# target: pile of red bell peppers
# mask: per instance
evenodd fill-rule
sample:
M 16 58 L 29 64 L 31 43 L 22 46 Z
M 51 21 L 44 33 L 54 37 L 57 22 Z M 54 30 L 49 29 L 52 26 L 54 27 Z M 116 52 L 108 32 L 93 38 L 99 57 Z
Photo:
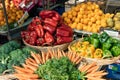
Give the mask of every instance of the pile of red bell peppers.
M 24 39 L 24 41 L 31 45 L 38 46 L 42 46 L 46 45 L 48 46 L 53 45 L 57 45 L 65 43 L 68 43 L 72 41 L 73 39 L 73 30 L 68 26 L 64 24 L 60 16 L 56 11 L 48 10 L 44 10 L 39 13 L 39 17 L 37 17 L 33 18 L 32 22 L 29 24 L 26 31 L 22 31 L 21 34 L 22 39 Z

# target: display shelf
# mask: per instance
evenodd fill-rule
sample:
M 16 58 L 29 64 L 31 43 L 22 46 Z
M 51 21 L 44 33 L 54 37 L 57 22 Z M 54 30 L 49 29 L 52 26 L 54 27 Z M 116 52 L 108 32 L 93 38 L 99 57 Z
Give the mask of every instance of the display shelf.
M 17 32 L 26 27 L 32 20 L 32 18 L 30 18 L 26 20 L 26 22 L 21 25 L 16 27 L 17 28 L 10 29 L 10 34 L 16 33 Z M 0 31 L 0 35 L 7 35 L 8 31 Z

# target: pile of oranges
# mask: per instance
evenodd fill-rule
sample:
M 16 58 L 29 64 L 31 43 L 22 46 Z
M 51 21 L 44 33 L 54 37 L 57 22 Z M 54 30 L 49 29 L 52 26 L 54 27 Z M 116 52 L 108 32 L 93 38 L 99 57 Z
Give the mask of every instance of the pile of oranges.
M 13 23 L 17 21 L 22 17 L 24 13 L 23 10 L 21 10 L 15 7 L 14 3 L 12 2 L 14 1 L 6 0 L 5 1 L 5 3 L 8 17 L 8 21 L 9 23 Z M 4 26 L 6 23 L 4 14 L 2 6 L 0 6 L 0 26 Z
M 63 19 L 65 23 L 71 27 L 71 28 L 79 30 L 84 30 L 84 31 L 96 33 L 99 32 L 100 28 L 103 27 L 107 27 L 107 22 L 106 22 L 108 18 L 114 17 L 112 16 L 115 14 L 106 13 L 105 15 L 102 10 L 101 11 L 99 5 L 95 4 L 97 3 L 91 2 L 85 2 L 87 3 L 82 3 L 72 7 L 69 11 L 63 13 L 62 16 Z

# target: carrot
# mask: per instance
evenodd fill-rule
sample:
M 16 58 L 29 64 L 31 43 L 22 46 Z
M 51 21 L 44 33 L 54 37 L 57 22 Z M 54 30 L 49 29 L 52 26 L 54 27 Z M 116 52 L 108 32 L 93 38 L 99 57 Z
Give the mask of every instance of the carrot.
M 60 54 L 58 50 L 57 51 L 57 58 L 59 59 L 60 58 Z
M 91 73 L 92 73 L 96 72 L 99 68 L 99 66 L 98 66 L 94 68 Z
M 92 63 L 87 65 L 85 69 L 84 68 L 84 72 L 88 72 L 86 71 L 88 70 L 95 66 L 96 64 L 96 62 L 94 62 Z
M 48 52 L 46 53 L 49 53 L 51 58 L 54 58 L 55 57 L 53 53 L 53 50 L 48 49 Z
M 59 58 L 63 56 L 60 50 L 61 49 L 58 49 L 59 57 Z
M 37 56 L 40 62 L 41 65 L 42 63 L 42 59 L 40 55 L 41 54 L 37 54 Z
M 89 77 L 85 76 L 89 79 L 94 80 L 99 80 L 101 78 L 93 77 Z
M 42 52 L 42 59 L 43 65 L 46 61 L 45 62 L 46 57 L 45 59 L 45 53 Z
M 25 67 L 30 69 L 31 70 L 36 71 L 38 67 L 37 67 L 30 65 L 25 65 Z
M 15 69 L 15 72 L 20 73 L 26 73 L 24 72 L 23 72 L 17 69 Z
M 36 63 L 32 63 L 32 62 L 28 60 L 27 62 L 28 64 L 26 65 L 31 65 L 36 67 L 40 66 Z
M 76 58 L 76 54 L 73 53 L 73 55 L 71 59 L 74 64 L 74 59 Z
M 86 67 L 86 64 L 82 66 L 78 69 L 81 71 L 82 73 Z
M 34 71 L 27 69 L 16 66 L 13 66 L 13 68 L 14 68 L 26 73 L 34 73 Z
M 36 63 L 37 64 L 35 60 L 31 58 L 27 58 L 33 63 Z
M 79 58 L 76 62 L 76 64 L 79 64 L 81 62 L 82 58 Z
M 96 67 L 92 67 L 85 72 L 90 73 L 93 71 L 95 70 L 93 69 L 97 70 L 96 69 L 98 70 L 99 66 L 94 66 Z
M 49 58 L 49 53 L 46 53 L 46 62 Z
M 91 77 L 101 77 L 107 74 L 108 73 L 100 73 L 94 72 L 96 73 L 91 73 L 86 75 L 86 76 Z
M 26 78 L 27 80 L 30 79 L 38 79 L 40 77 L 36 74 L 13 74 L 16 76 Z
M 72 56 L 73 56 L 71 51 L 70 55 L 70 59 L 72 62 Z
M 28 76 L 26 76 L 26 74 L 22 74 L 22 73 L 20 74 L 19 72 L 18 74 L 14 74 L 19 80 L 22 80 L 22 79 L 29 79 L 29 77 Z M 29 75 L 29 74 L 28 74 Z
M 31 79 L 38 79 L 39 78 L 38 74 L 31 74 L 29 75 Z
M 77 62 L 80 57 L 77 55 L 76 54 L 76 58 L 72 61 L 75 63 Z
M 38 58 L 35 53 L 31 52 L 31 55 L 35 60 L 37 64 L 40 64 L 40 62 Z
M 66 56 L 66 54 L 63 50 L 62 52 L 63 56 Z

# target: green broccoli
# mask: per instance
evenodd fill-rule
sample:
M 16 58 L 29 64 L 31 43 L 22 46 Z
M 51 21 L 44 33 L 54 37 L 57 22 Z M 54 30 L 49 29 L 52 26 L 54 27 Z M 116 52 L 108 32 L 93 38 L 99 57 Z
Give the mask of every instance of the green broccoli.
M 0 73 L 2 73 L 7 69 L 5 64 L 0 63 Z

